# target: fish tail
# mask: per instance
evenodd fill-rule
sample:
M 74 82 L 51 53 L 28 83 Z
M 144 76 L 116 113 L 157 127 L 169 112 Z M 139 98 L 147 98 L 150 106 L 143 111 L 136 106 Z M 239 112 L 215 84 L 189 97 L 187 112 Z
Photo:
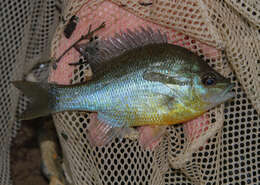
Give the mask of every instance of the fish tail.
M 27 96 L 32 99 L 32 104 L 30 104 L 26 110 L 21 114 L 23 115 L 18 116 L 18 119 L 23 120 L 27 120 L 36 118 L 46 116 L 52 112 L 52 109 L 50 105 L 50 100 L 52 96 L 49 92 L 50 86 L 53 84 L 35 82 L 23 81 L 15 81 L 11 82 L 15 87 L 23 92 L 25 96 Z

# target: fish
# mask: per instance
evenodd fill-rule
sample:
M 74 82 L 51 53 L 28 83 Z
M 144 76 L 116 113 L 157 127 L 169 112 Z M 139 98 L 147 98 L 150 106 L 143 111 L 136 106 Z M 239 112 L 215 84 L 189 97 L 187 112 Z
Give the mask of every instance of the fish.
M 148 27 L 146 28 L 141 27 L 140 29 L 130 30 L 128 29 L 124 32 L 106 40 L 101 40 L 99 44 L 100 47 L 94 56 L 89 55 L 88 61 L 93 73 L 91 80 L 85 83 L 72 85 L 60 85 L 48 83 L 42 83 L 23 81 L 16 81 L 12 82 L 14 86 L 22 91 L 26 96 L 31 97 L 33 101 L 26 111 L 22 114 L 20 118 L 25 120 L 65 111 L 88 111 L 97 113 L 97 121 L 94 125 L 96 131 L 103 130 L 101 138 L 102 143 L 107 143 L 116 137 L 121 137 L 129 132 L 129 128 L 150 125 L 157 129 L 153 132 L 155 137 L 161 135 L 165 129 L 165 126 L 182 123 L 194 119 L 216 106 L 236 96 L 232 89 L 235 85 L 208 65 L 202 58 L 185 48 L 168 43 L 166 34 L 161 33 L 160 30 L 154 30 Z M 77 46 L 77 50 L 87 52 L 88 45 L 83 43 Z

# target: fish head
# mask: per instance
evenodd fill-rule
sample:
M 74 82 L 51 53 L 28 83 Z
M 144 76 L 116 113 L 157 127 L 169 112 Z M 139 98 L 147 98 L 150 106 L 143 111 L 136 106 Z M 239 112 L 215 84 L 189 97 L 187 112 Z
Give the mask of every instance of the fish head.
M 207 65 L 203 65 L 197 72 L 196 71 L 192 80 L 192 90 L 195 91 L 196 96 L 203 102 L 205 106 L 204 109 L 209 109 L 213 107 L 230 99 L 235 96 L 235 92 L 231 91 L 235 84 L 231 83 L 228 79 L 224 77 L 216 71 L 208 66 Z
M 172 90 L 165 92 L 168 96 L 173 96 L 177 102 L 181 102 L 192 109 L 197 111 L 201 113 L 206 111 L 231 98 L 235 96 L 235 93 L 231 91 L 234 86 L 230 81 L 212 68 L 204 61 L 198 56 L 191 55 L 191 57 L 181 58 L 168 59 L 163 62 L 158 62 L 152 65 L 149 69 L 144 72 L 143 77 L 146 80 L 154 82 L 160 82 Z

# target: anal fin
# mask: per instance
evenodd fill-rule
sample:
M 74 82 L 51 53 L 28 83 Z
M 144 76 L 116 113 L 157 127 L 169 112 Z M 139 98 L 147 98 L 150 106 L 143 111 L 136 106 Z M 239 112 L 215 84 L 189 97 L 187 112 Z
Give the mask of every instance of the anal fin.
M 98 119 L 96 112 L 91 115 L 91 120 L 89 125 L 88 128 L 88 139 L 91 145 L 94 146 L 104 146 L 110 143 L 111 142 L 116 138 L 123 139 L 125 135 L 129 135 L 134 131 L 133 128 L 125 127 L 116 127 L 110 124 L 109 124 L 104 120 L 102 120 Z
M 156 125 L 154 126 L 143 126 L 139 128 L 140 136 L 139 140 L 139 144 L 145 149 L 152 150 L 158 145 L 160 141 L 162 136 L 166 133 L 166 130 L 167 126 Z

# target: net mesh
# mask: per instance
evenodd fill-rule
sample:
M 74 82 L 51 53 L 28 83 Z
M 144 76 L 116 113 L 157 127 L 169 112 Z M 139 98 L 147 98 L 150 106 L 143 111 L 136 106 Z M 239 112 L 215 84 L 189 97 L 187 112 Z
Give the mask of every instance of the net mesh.
M 97 33 L 102 40 L 127 28 L 134 28 L 140 25 L 148 25 L 153 28 L 158 28 L 167 34 L 170 43 L 176 44 L 186 48 L 201 56 L 212 67 L 235 83 L 236 97 L 231 101 L 221 105 L 208 112 L 201 117 L 184 124 L 168 127 L 167 134 L 154 151 L 146 151 L 141 148 L 137 140 L 125 138 L 121 141 L 117 139 L 105 147 L 91 147 L 87 140 L 87 126 L 91 120 L 88 112 L 67 112 L 56 114 L 53 117 L 61 145 L 65 166 L 68 181 L 72 184 L 151 184 L 155 185 L 172 184 L 180 185 L 187 184 L 259 184 L 260 155 L 259 140 L 259 129 L 260 95 L 259 78 L 260 74 L 259 17 L 260 4 L 256 1 L 245 1 L 226 0 L 218 1 L 210 0 L 136 1 L 119 0 L 107 1 L 64 1 L 61 7 L 63 17 L 67 23 L 71 16 L 76 14 L 80 19 L 76 29 L 68 41 L 63 35 L 65 23 L 61 21 L 57 28 L 51 47 L 49 46 L 56 19 L 55 15 L 54 1 L 34 1 L 19 1 L 5 2 L 0 5 L 6 8 L 3 13 L 6 18 L 0 32 L 5 40 L 1 54 L 1 68 L 5 72 L 1 73 L 1 99 L 1 106 L 0 157 L 0 184 L 10 184 L 9 163 L 9 149 L 11 142 L 11 137 L 19 124 L 12 119 L 17 111 L 16 106 L 19 100 L 18 113 L 24 109 L 27 101 L 9 86 L 9 80 L 14 79 L 21 79 L 25 73 L 29 72 L 36 62 L 46 60 L 50 51 L 52 56 L 57 58 L 67 48 L 84 33 L 88 31 L 89 24 L 96 28 L 101 22 L 106 21 L 106 28 Z M 79 61 L 79 55 L 72 50 L 59 62 L 57 70 L 52 70 L 49 80 L 62 84 L 76 83 L 85 81 L 89 70 L 86 65 L 71 67 L 67 63 Z
M 82 34 L 87 32 L 89 23 L 94 27 L 105 21 L 107 25 L 105 29 L 97 34 L 103 39 L 127 28 L 137 27 L 141 25 L 148 25 L 153 28 L 158 28 L 167 33 L 170 42 L 187 48 L 199 55 L 215 69 L 236 83 L 237 96 L 232 102 L 218 107 L 208 112 L 204 116 L 183 125 L 169 127 L 167 136 L 163 140 L 155 151 L 146 151 L 142 149 L 136 140 L 124 139 L 120 141 L 116 140 L 106 147 L 91 147 L 86 138 L 87 127 L 90 118 L 88 113 L 80 112 L 71 113 L 67 112 L 55 115 L 54 120 L 58 133 L 64 133 L 68 136 L 66 140 L 60 135 L 64 156 L 67 163 L 66 167 L 70 169 L 70 179 L 76 184 L 141 184 L 194 184 L 206 184 L 227 183 L 233 178 L 233 182 L 248 183 L 257 183 L 257 176 L 248 177 L 243 175 L 243 169 L 248 168 L 246 160 L 250 161 L 254 156 L 245 157 L 246 153 L 238 150 L 240 146 L 233 146 L 235 137 L 232 133 L 241 134 L 240 128 L 231 128 L 236 124 L 248 124 L 248 131 L 250 135 L 256 135 L 257 130 L 253 130 L 254 118 L 257 125 L 259 118 L 243 92 L 241 83 L 248 95 L 257 110 L 259 105 L 257 70 L 256 68 L 259 57 L 257 42 L 254 37 L 246 39 L 239 39 L 238 35 L 249 36 L 257 35 L 257 29 L 253 29 L 234 9 L 224 2 L 180 1 L 171 2 L 165 1 L 159 1 L 153 2 L 152 6 L 141 6 L 140 2 L 130 1 L 113 1 L 116 5 L 106 1 L 94 1 L 86 4 L 82 7 L 73 2 L 70 9 L 71 15 L 76 14 L 80 19 L 78 26 L 69 41 L 63 37 L 54 41 L 53 47 L 54 55 L 58 56 Z M 82 82 L 86 80 L 86 66 L 80 66 L 74 69 L 68 66 L 68 62 L 77 61 L 79 57 L 76 52 L 72 52 L 65 56 L 58 66 L 58 70 L 52 72 L 50 80 L 65 84 Z M 239 151 L 239 160 L 228 156 L 233 156 Z M 246 119 L 251 108 L 251 122 Z M 250 138 L 248 146 L 252 147 L 254 138 Z M 244 44 L 252 46 L 246 49 L 241 49 Z M 62 27 L 57 31 L 57 35 L 62 35 Z M 234 26 L 231 21 L 240 22 Z M 245 163 L 239 163 L 241 156 Z M 242 117 L 242 105 L 245 109 Z M 223 47 L 226 52 L 219 52 Z M 224 132 L 228 129 L 228 135 Z M 255 174 L 258 174 L 255 167 Z M 237 82 L 238 78 L 241 84 Z M 228 146 L 229 141 L 231 146 Z
M 20 126 L 20 122 L 16 121 L 15 117 L 17 113 L 21 113 L 25 108 L 28 100 L 18 94 L 18 92 L 10 85 L 10 81 L 22 79 L 25 73 L 31 70 L 32 66 L 36 63 L 36 61 L 46 54 L 50 49 L 51 34 L 53 34 L 55 28 L 50 26 L 54 23 L 55 16 L 54 15 L 54 1 L 49 0 L 47 1 L 36 0 L 32 1 L 25 0 L 19 1 L 16 0 L 12 1 L 2 1 L 0 6 L 1 8 L 1 19 L 0 36 L 1 40 L 0 63 L 1 74 L 0 72 L 1 93 L 0 98 L 1 102 L 0 107 L 0 178 L 0 184 L 6 185 L 11 184 L 10 171 L 10 157 L 9 157 L 11 142 Z

